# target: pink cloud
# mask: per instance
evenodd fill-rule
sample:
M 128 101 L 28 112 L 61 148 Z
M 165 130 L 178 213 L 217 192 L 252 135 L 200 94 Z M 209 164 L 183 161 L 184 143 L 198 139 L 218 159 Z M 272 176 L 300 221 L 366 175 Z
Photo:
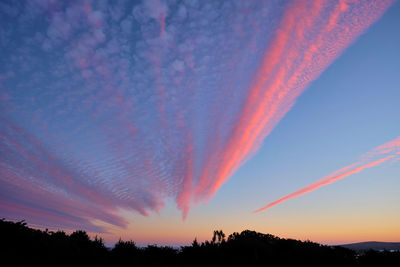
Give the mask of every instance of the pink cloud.
M 290 199 L 295 198 L 315 190 L 321 187 L 332 183 L 345 178 L 353 174 L 358 173 L 367 168 L 373 167 L 392 159 L 399 160 L 398 156 L 400 152 L 400 137 L 392 141 L 384 144 L 376 148 L 372 152 L 366 153 L 363 157 L 362 155 L 362 160 L 347 166 L 305 187 L 290 194 L 270 203 L 254 212 L 257 213 L 272 207 L 280 203 Z

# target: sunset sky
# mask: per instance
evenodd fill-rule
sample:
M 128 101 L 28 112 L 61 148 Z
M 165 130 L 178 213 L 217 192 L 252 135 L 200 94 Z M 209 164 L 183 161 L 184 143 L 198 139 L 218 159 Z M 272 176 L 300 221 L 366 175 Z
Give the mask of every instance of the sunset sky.
M 120 238 L 143 244 L 181 245 L 190 243 L 195 237 L 200 241 L 210 238 L 213 230 L 221 229 L 227 234 L 248 229 L 284 237 L 334 244 L 364 241 L 400 241 L 400 1 L 389 0 L 231 1 L 167 1 L 157 0 L 135 1 L 33 1 L 0 1 L 0 217 L 9 220 L 26 220 L 31 227 L 68 230 L 82 229 L 101 236 L 111 245 Z

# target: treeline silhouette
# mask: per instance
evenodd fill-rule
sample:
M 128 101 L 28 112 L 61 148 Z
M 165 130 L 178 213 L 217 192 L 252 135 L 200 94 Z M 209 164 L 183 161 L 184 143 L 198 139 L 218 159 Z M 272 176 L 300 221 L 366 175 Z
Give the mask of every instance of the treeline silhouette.
M 200 243 L 195 239 L 190 246 L 184 246 L 178 249 L 166 246 L 150 245 L 146 247 L 139 247 L 132 241 L 125 241 L 119 240 L 112 249 L 106 247 L 102 239 L 97 237 L 91 239 L 85 231 L 78 230 L 69 235 L 62 231 L 53 232 L 29 228 L 24 221 L 14 222 L 0 219 L 0 251 L 2 266 L 355 266 L 400 266 L 400 252 L 376 251 L 369 251 L 359 254 L 352 250 L 340 247 L 331 247 L 308 241 L 303 242 L 296 240 L 279 238 L 273 235 L 246 230 L 240 233 L 234 233 L 226 237 L 222 231 L 214 231 L 211 241 Z

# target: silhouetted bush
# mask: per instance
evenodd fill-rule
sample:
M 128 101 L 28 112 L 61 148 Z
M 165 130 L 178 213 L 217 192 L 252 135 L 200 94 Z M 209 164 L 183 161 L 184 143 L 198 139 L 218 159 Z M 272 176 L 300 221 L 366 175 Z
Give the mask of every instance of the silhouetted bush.
M 140 250 L 133 241 L 123 241 L 120 239 L 115 245 L 112 251 L 111 250 L 112 258 L 112 262 L 116 263 L 116 265 L 121 266 L 133 266 L 135 262 L 141 262 L 142 260 Z
M 303 242 L 291 239 L 283 239 L 272 235 L 246 230 L 240 233 L 233 233 L 226 238 L 222 230 L 214 231 L 211 241 L 200 243 L 195 239 L 190 246 L 184 246 L 178 250 L 170 247 L 152 245 L 142 248 L 137 247 L 133 241 L 125 241 L 119 240 L 111 250 L 106 248 L 102 239 L 97 237 L 92 240 L 85 231 L 79 230 L 69 235 L 62 231 L 52 232 L 47 230 L 43 231 L 27 227 L 25 221 L 13 222 L 2 219 L 0 223 L 0 250 L 2 258 L 3 266 L 26 266 L 152 266 L 293 266 L 400 266 L 400 252 L 376 251 L 368 251 L 358 254 L 354 251 L 343 247 L 331 247 L 308 241 Z

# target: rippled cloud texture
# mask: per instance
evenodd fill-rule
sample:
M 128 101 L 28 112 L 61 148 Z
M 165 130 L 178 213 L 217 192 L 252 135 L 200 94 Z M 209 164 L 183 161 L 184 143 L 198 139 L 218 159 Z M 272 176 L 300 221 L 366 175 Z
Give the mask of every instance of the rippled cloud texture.
M 354 40 L 384 13 L 392 1 L 164 1 L 151 0 L 135 3 L 131 1 L 32 1 L 0 2 L 0 212 L 6 218 L 29 218 L 30 222 L 42 225 L 74 229 L 78 226 L 97 232 L 104 230 L 93 222 L 100 221 L 122 227 L 128 224 L 119 213 L 120 209 L 134 210 L 143 215 L 162 209 L 165 198 L 173 198 L 185 218 L 193 203 L 209 200 L 223 183 L 254 153 L 310 82 L 315 79 Z

